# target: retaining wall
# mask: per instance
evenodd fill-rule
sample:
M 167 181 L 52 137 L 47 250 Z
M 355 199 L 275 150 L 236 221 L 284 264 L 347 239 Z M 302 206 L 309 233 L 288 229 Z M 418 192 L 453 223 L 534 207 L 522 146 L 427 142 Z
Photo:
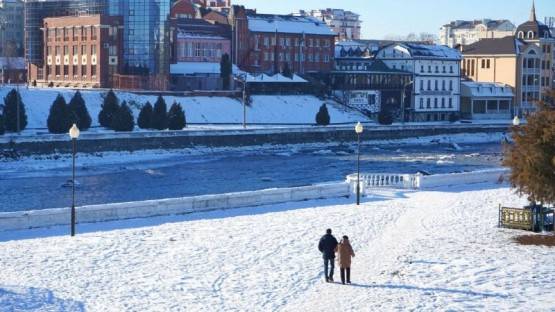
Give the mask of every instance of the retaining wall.
M 503 168 L 498 169 L 482 170 L 470 172 L 446 174 L 428 175 L 430 176 L 418 175 L 417 178 L 417 186 L 421 189 L 457 185 L 491 182 L 495 182 L 499 181 L 500 177 L 509 173 L 509 169 Z
M 336 182 L 302 187 L 271 189 L 256 191 L 242 192 L 212 195 L 133 202 L 76 207 L 77 223 L 85 223 L 158 216 L 189 213 L 221 209 L 227 209 L 308 200 L 329 198 L 348 197 L 350 193 L 348 182 Z M 57 208 L 41 210 L 0 213 L 0 231 L 25 229 L 70 224 L 70 208 Z
M 197 146 L 222 147 L 228 147 L 251 146 L 267 144 L 294 144 L 340 142 L 356 142 L 356 137 L 353 126 L 332 126 L 328 127 L 279 128 L 269 129 L 223 130 L 203 130 L 167 131 L 123 133 L 83 133 L 78 141 L 78 152 L 90 153 L 108 151 L 132 151 L 150 149 L 172 149 L 189 148 Z M 361 141 L 378 140 L 387 140 L 464 133 L 493 133 L 504 132 L 508 130 L 507 125 L 461 125 L 439 125 L 379 126 L 372 125 L 367 127 L 361 136 Z M 20 155 L 67 153 L 71 153 L 71 146 L 68 135 L 64 134 L 60 135 L 45 134 L 38 136 L 27 136 L 8 135 L 0 136 L 0 150 L 15 150 Z

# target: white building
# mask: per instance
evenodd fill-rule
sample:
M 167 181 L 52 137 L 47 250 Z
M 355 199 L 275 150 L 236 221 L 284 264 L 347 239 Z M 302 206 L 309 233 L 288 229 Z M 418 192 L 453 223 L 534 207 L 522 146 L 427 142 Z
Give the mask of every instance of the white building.
M 303 10 L 299 11 L 299 13 L 294 15 L 307 16 L 312 16 L 325 22 L 337 35 L 336 39 L 337 41 L 350 40 L 356 40 L 360 39 L 361 27 L 361 23 L 359 15 L 350 11 L 346 11 L 342 9 L 332 9 L 328 8 L 324 10 L 312 10 L 308 12 Z
M 513 35 L 515 30 L 515 25 L 507 20 L 497 20 L 484 19 L 480 20 L 467 21 L 461 20 L 453 21 L 448 24 L 444 25 L 440 28 L 439 39 L 439 44 L 454 47 L 458 45 L 469 45 L 482 39 L 491 38 L 501 38 Z
M 382 60 L 389 68 L 412 72 L 412 96 L 410 108 L 406 107 L 410 120 L 417 121 L 434 121 L 449 120 L 450 116 L 460 112 L 460 68 L 461 56 L 460 51 L 443 46 L 406 43 L 396 43 L 379 50 L 375 58 Z
M 512 87 L 508 85 L 499 83 L 478 82 L 470 81 L 463 81 L 461 84 L 461 117 L 467 119 L 511 119 L 513 115 L 513 101 L 514 95 Z

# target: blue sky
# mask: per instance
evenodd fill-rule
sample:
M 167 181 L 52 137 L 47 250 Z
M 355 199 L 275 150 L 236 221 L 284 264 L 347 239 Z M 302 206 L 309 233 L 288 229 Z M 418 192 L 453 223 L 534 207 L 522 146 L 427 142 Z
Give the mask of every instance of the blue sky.
M 427 32 L 437 34 L 441 25 L 456 19 L 475 19 L 486 18 L 499 19 L 503 18 L 508 19 L 517 25 L 528 20 L 532 0 L 232 0 L 232 4 L 242 4 L 249 8 L 256 8 L 261 13 L 274 13 L 285 14 L 297 11 L 301 9 L 332 8 L 340 8 L 350 10 L 360 14 L 363 21 L 363 37 L 371 39 L 380 39 L 389 34 L 404 35 L 413 32 L 417 34 L 421 32 Z M 555 0 L 536 0 L 536 10 L 538 19 L 543 20 L 544 16 L 555 16 Z

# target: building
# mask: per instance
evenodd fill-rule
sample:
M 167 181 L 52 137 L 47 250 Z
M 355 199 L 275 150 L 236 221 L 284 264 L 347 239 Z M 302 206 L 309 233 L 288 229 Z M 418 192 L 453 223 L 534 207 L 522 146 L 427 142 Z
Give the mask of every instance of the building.
M 0 84 L 2 85 L 6 84 L 21 83 L 26 83 L 26 71 L 25 62 L 23 57 L 0 57 Z
M 37 86 L 84 88 L 108 88 L 112 86 L 113 76 L 119 72 L 122 55 L 121 47 L 123 39 L 123 25 L 121 17 L 111 17 L 103 15 L 88 15 L 84 16 L 72 16 L 45 18 L 43 22 L 43 28 L 44 56 L 43 65 L 40 71 L 31 71 L 30 81 L 32 85 Z
M 24 46 L 24 20 L 22 19 L 24 6 L 23 0 L 0 0 L 0 57 L 18 57 L 23 56 Z
M 493 38 L 501 38 L 513 35 L 515 30 L 515 25 L 507 20 L 499 20 L 483 19 L 469 21 L 461 20 L 453 21 L 441 27 L 439 35 L 439 43 L 453 48 L 459 45 L 469 45 L 482 39 Z
M 499 39 L 485 39 L 462 48 L 463 59 L 462 66 L 463 75 L 474 81 L 481 82 L 490 82 L 506 84 L 514 88 L 514 114 L 523 115 L 536 111 L 536 102 L 545 98 L 545 91 L 552 88 L 554 75 L 553 66 L 555 59 L 555 41 L 552 37 L 548 27 L 536 20 L 534 7 L 532 7 L 529 20 L 517 27 L 516 37 L 512 36 Z
M 305 11 L 301 10 L 297 15 L 302 16 L 311 16 L 321 21 L 323 21 L 337 34 L 336 41 L 353 40 L 357 40 L 361 38 L 361 24 L 360 15 L 357 14 L 350 11 L 346 11 L 342 9 L 336 9 L 326 8 L 328 9 Z
M 226 11 L 230 9 L 231 7 L 231 0 L 193 0 L 193 3 L 201 6 L 201 7 L 213 10 L 220 11 Z
M 491 83 L 467 81 L 461 82 L 461 118 L 466 119 L 505 119 L 510 120 L 513 115 L 513 104 L 514 94 L 511 87 L 508 85 L 497 83 Z
M 178 0 L 173 2 L 170 11 L 170 19 L 183 18 L 187 18 L 191 19 L 196 18 L 200 18 L 200 11 L 199 7 L 193 4 L 191 0 Z
M 259 14 L 253 11 L 246 10 L 241 6 L 233 6 L 230 16 L 233 27 L 233 33 L 232 48 L 234 52 L 233 61 L 243 70 L 254 73 L 262 73 L 273 74 L 283 71 L 287 65 L 293 73 L 306 74 L 316 74 L 329 73 L 333 67 L 334 43 L 335 33 L 323 22 L 311 17 L 283 15 Z
M 412 73 L 405 70 L 388 68 L 383 61 L 374 59 L 374 52 L 373 47 L 361 42 L 349 41 L 336 43 L 335 65 L 331 75 L 331 84 L 333 92 L 342 102 L 371 114 L 375 114 L 385 110 L 393 112 L 396 119 L 402 119 L 401 109 L 405 105 L 410 107 Z
M 384 62 L 388 68 L 411 72 L 411 80 L 412 92 L 410 106 L 405 106 L 404 116 L 412 121 L 435 121 L 448 120 L 451 115 L 459 113 L 460 105 L 460 68 L 461 56 L 459 51 L 444 46 L 409 43 L 396 43 L 383 48 L 377 52 L 376 58 Z
M 220 76 L 220 62 L 224 54 L 231 56 L 231 29 L 229 25 L 213 24 L 201 19 L 177 19 L 172 22 L 173 45 L 172 62 L 170 66 L 172 89 L 179 90 L 216 90 L 222 88 L 222 82 Z

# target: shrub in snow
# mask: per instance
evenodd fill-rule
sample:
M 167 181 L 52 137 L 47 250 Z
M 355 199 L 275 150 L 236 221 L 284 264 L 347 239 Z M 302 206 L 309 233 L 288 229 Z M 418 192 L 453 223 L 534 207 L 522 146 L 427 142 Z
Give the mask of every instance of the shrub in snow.
M 3 112 L 4 120 L 4 126 L 6 131 L 10 131 L 14 132 L 20 130 L 20 131 L 25 129 L 27 125 L 27 117 L 24 104 L 21 98 L 20 94 L 16 89 L 12 89 L 6 96 L 4 99 L 4 108 Z M 19 118 L 17 117 L 19 112 Z M 19 126 L 17 125 L 19 120 Z
M 4 118 L 2 114 L 0 114 L 0 135 L 3 135 L 5 132 L 4 122 Z
M 73 124 L 75 123 L 80 130 L 85 131 L 89 129 L 91 125 L 92 120 L 88 111 L 84 100 L 81 94 L 78 90 L 74 95 L 70 101 L 68 106 L 69 110 L 70 118 L 70 123 Z
M 393 122 L 393 115 L 391 111 L 387 110 L 383 110 L 379 112 L 378 117 L 378 123 L 382 125 L 391 125 Z
M 113 115 L 111 128 L 116 131 L 133 131 L 134 125 L 134 118 L 131 110 L 124 100 L 122 104 L 119 108 L 117 112 Z
M 456 113 L 451 113 L 449 116 L 449 121 L 453 123 L 459 121 L 460 118 L 458 114 Z
M 113 91 L 114 90 L 110 90 L 104 97 L 103 103 L 101 107 L 101 110 L 98 117 L 99 123 L 102 127 L 109 128 L 111 127 L 113 115 L 118 111 L 120 107 L 119 104 L 119 100 Z
M 165 101 L 161 95 L 160 95 L 155 103 L 151 120 L 151 126 L 153 129 L 164 130 L 168 128 L 167 123 L 167 107 Z
M 322 125 L 326 126 L 330 124 L 330 117 L 326 104 L 322 104 L 320 108 L 318 113 L 316 115 L 316 122 L 318 125 Z
M 174 102 L 171 107 L 168 113 L 168 126 L 169 130 L 181 130 L 186 127 L 186 123 L 185 114 L 180 104 Z
M 230 81 L 232 73 L 232 64 L 230 58 L 230 56 L 226 53 L 222 55 L 220 63 L 220 76 L 222 79 L 223 89 L 225 90 L 229 90 L 230 86 Z
M 47 126 L 50 133 L 60 134 L 68 132 L 71 126 L 71 121 L 69 109 L 63 96 L 58 94 L 51 107 L 47 121 Z
M 141 109 L 139 114 L 137 123 L 138 123 L 139 128 L 144 129 L 151 129 L 151 120 L 153 112 L 153 108 L 150 102 L 147 101 L 147 102 Z
M 516 188 L 519 193 L 528 195 L 528 199 L 532 202 L 541 203 L 545 205 L 555 204 L 555 106 L 544 103 L 539 103 L 539 111 L 527 117 L 527 124 L 512 128 L 513 145 L 505 145 L 505 154 L 503 165 L 509 167 L 511 171 L 509 178 L 512 186 Z M 548 99 L 555 97 L 555 90 L 551 90 L 548 95 Z

